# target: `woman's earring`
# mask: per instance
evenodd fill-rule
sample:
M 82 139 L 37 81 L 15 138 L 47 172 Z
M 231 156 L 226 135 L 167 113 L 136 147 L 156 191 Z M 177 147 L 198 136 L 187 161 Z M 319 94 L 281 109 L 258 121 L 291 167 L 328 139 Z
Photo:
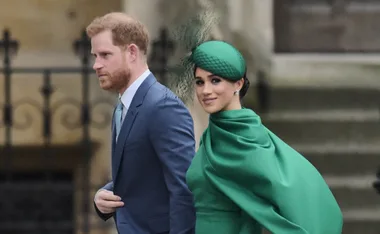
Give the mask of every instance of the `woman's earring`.
M 238 95 L 239 94 L 239 90 L 236 90 L 234 93 L 234 95 Z

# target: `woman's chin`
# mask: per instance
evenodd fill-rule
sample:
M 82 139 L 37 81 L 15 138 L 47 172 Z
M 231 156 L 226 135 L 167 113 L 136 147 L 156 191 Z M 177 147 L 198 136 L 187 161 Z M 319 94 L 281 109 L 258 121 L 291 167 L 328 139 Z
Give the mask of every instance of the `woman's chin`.
M 216 108 L 215 106 L 202 106 L 205 112 L 209 114 L 211 114 L 216 113 L 220 111 L 220 108 Z

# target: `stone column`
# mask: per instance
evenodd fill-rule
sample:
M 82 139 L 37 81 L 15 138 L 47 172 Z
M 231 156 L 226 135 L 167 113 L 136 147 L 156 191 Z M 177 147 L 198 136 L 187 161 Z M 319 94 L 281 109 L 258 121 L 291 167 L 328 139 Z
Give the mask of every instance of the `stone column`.
M 151 39 L 152 40 L 158 36 L 159 30 L 162 25 L 163 25 L 162 16 L 161 12 L 156 9 L 159 7 L 160 0 L 122 0 L 123 4 L 122 5 L 123 11 L 132 16 L 135 17 L 147 26 Z
M 258 70 L 262 70 L 269 73 L 273 48 L 273 41 L 272 10 L 273 0 L 228 0 L 229 11 L 228 17 L 230 33 L 229 38 L 242 52 L 247 61 L 249 72 L 254 73 Z
M 271 60 L 273 52 L 274 45 L 273 28 L 273 0 L 268 0 L 264 1 L 260 0 L 245 0 L 247 6 L 251 7 L 251 11 L 248 7 L 245 10 L 244 15 L 251 16 L 250 21 L 245 21 L 248 28 L 251 24 L 252 30 L 247 30 L 250 35 L 254 39 L 255 46 L 257 42 L 257 48 L 260 52 L 259 56 L 261 56 L 260 62 L 261 63 L 257 65 L 266 72 L 270 73 L 270 68 Z M 252 2 L 249 6 L 247 2 Z
M 267 99 L 267 95 L 266 88 L 270 79 L 272 61 L 273 41 L 272 8 L 273 0 L 228 0 L 228 12 L 227 12 L 229 31 L 225 36 L 227 40 L 234 44 L 238 48 L 245 58 L 248 68 L 247 75 L 251 82 L 251 88 L 244 99 L 245 106 L 251 108 L 260 108 L 256 111 L 264 110 L 263 107 L 266 107 Z M 259 103 L 259 97 L 262 102 Z

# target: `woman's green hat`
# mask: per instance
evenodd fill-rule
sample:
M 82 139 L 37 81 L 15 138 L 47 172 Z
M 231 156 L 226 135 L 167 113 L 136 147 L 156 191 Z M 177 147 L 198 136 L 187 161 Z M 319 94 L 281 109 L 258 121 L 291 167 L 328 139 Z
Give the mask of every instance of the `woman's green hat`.
M 215 40 L 207 41 L 201 44 L 194 49 L 189 59 L 195 66 L 205 70 L 223 78 L 234 81 L 236 81 L 244 77 L 246 70 L 246 64 L 244 59 L 240 52 L 234 47 L 228 43 L 223 41 Z

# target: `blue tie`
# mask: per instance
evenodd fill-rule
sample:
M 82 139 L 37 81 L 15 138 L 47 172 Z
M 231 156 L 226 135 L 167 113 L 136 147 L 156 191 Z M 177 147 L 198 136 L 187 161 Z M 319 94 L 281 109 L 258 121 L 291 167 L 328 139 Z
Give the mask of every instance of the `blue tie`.
M 120 99 L 119 98 L 118 104 L 115 111 L 114 117 L 115 119 L 114 118 L 116 129 L 116 139 L 117 139 L 120 132 L 122 119 L 123 105 Z

